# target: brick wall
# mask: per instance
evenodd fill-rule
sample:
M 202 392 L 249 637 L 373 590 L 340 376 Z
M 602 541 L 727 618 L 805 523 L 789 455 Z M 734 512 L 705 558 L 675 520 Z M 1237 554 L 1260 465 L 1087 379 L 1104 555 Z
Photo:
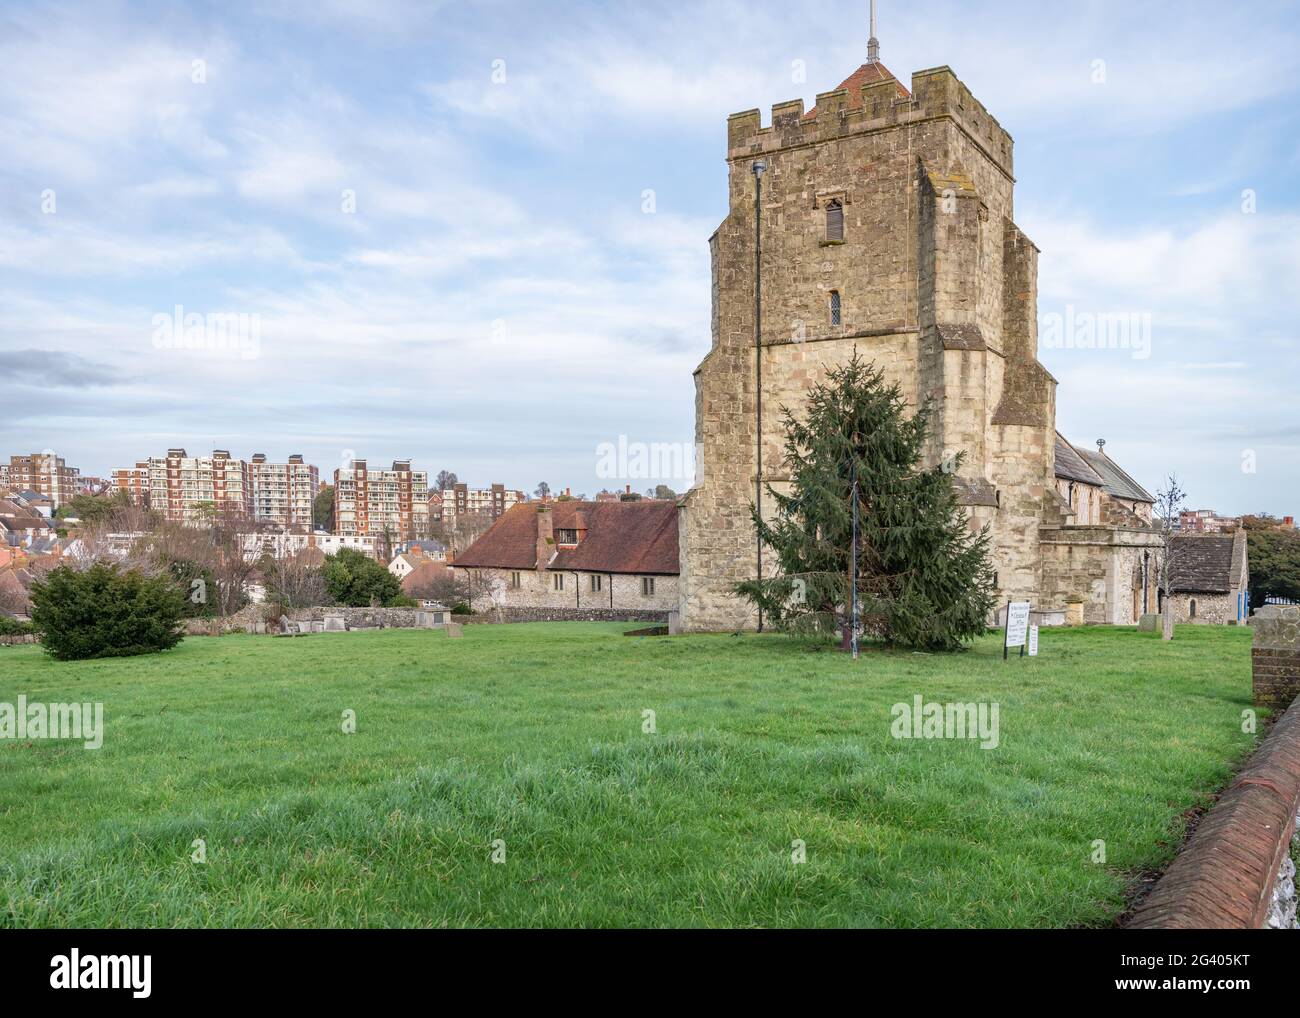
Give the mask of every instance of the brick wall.
M 1191 840 L 1133 914 L 1130 928 L 1257 929 L 1266 925 L 1279 875 L 1285 866 L 1300 804 L 1300 707 L 1288 710 L 1226 792 L 1198 826 Z

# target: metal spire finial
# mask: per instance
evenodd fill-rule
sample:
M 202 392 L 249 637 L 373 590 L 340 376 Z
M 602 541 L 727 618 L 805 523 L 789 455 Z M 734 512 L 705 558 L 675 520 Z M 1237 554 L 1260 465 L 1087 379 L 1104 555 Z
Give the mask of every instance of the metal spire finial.
M 870 36 L 868 44 L 868 50 L 867 63 L 878 63 L 880 59 L 879 52 L 879 42 L 876 36 L 876 0 L 871 0 L 870 7 Z

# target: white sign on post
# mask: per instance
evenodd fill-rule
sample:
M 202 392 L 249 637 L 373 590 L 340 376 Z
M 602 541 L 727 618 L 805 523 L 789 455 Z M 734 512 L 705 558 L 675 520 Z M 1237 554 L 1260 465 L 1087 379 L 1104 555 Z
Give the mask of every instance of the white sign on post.
M 1030 602 L 1009 602 L 1007 610 L 1004 646 L 1004 660 L 1007 656 L 1008 647 L 1020 647 L 1022 657 L 1028 640 L 1029 622 L 1031 607 Z
M 1028 644 L 1028 656 L 1038 656 L 1038 642 L 1039 628 L 1036 624 L 1029 627 Z

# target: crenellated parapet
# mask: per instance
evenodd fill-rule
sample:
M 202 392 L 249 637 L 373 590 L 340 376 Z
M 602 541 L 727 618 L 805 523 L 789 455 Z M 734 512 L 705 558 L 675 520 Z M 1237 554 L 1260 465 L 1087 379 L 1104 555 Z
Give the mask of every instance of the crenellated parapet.
M 949 68 L 945 66 L 913 73 L 911 93 L 892 77 L 818 94 L 813 109 L 805 113 L 802 98 L 773 105 L 770 123 L 765 128 L 758 108 L 736 113 L 728 118 L 728 159 L 746 159 L 800 145 L 813 144 L 839 137 L 944 119 L 954 122 L 1008 177 L 1012 175 L 1012 138 Z

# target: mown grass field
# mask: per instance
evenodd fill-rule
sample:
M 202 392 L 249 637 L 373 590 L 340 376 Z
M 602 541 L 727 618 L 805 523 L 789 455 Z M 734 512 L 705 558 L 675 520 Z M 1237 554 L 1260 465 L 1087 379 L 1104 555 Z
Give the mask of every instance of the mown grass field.
M 1128 628 L 1043 631 L 1041 657 L 1003 662 L 996 636 L 957 656 L 869 652 L 858 662 L 778 636 L 623 637 L 630 624 L 469 626 L 459 642 L 440 632 L 391 630 L 282 639 L 246 636 L 188 639 L 173 652 L 142 658 L 57 664 L 35 647 L 0 648 L 0 701 L 103 701 L 106 732 L 101 750 L 58 741 L 0 741 L 0 926 L 1106 926 L 1122 910 L 1131 873 L 1166 863 L 1180 841 L 1184 813 L 1218 789 L 1253 743 L 1240 721 L 1250 703 L 1249 630 L 1185 626 L 1171 645 Z M 973 741 L 892 739 L 890 706 L 915 697 L 1000 703 L 1000 746 L 984 751 Z M 806 864 L 791 863 L 793 840 L 806 844 Z M 195 838 L 206 841 L 206 863 L 191 862 Z M 342 732 L 343 711 L 356 711 L 356 734 Z M 656 711 L 656 734 L 642 733 L 645 709 Z M 491 842 L 505 841 L 505 863 L 493 864 Z M 1092 862 L 1095 840 L 1105 841 L 1106 863 Z

